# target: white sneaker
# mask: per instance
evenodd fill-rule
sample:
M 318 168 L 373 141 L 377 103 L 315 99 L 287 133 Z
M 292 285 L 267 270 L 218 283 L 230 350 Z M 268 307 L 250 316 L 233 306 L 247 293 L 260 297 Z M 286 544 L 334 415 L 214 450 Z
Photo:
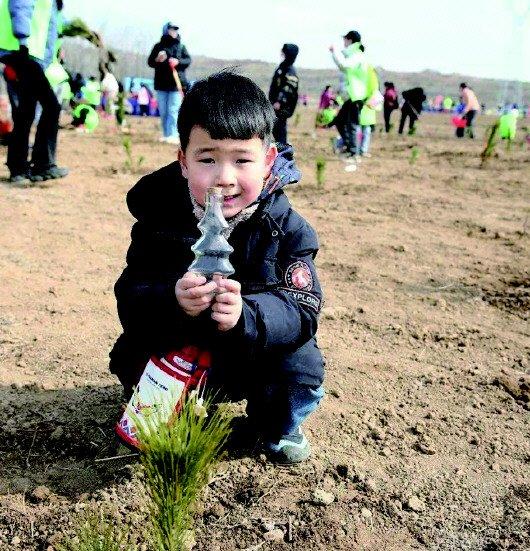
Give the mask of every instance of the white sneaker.
M 344 167 L 344 171 L 349 172 L 353 172 L 357 170 L 357 165 L 353 163 L 352 164 L 348 164 Z
M 161 143 L 165 143 L 167 141 L 167 137 L 163 136 L 161 137 L 157 140 Z

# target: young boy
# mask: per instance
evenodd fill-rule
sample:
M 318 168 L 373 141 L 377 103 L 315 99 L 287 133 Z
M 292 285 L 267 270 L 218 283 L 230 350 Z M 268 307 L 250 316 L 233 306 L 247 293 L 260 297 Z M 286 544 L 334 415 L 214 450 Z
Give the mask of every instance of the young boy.
M 282 147 L 280 153 L 271 141 L 275 114 L 264 93 L 249 78 L 222 71 L 196 83 L 183 101 L 178 120 L 181 143 L 178 160 L 141 179 L 127 194 L 128 207 L 137 221 L 132 228 L 132 241 L 127 256 L 127 266 L 115 286 L 119 315 L 124 330 L 111 353 L 111 371 L 117 375 L 129 394 L 137 382 L 149 357 L 192 344 L 212 352 L 212 365 L 206 386 L 234 400 L 247 399 L 247 413 L 273 459 L 285 463 L 295 463 L 306 459 L 310 452 L 309 445 L 300 428 L 301 424 L 317 406 L 323 395 L 323 360 L 315 339 L 322 295 L 314 265 L 318 244 L 315 232 L 303 218 L 293 210 L 282 188 L 297 181 L 301 177 L 293 161 L 291 148 Z M 229 224 L 228 239 L 235 250 L 229 258 L 235 269 L 234 277 L 216 283 L 186 270 L 194 258 L 190 248 L 200 235 L 197 224 L 204 211 L 205 193 L 213 185 L 222 187 L 224 198 L 223 213 Z

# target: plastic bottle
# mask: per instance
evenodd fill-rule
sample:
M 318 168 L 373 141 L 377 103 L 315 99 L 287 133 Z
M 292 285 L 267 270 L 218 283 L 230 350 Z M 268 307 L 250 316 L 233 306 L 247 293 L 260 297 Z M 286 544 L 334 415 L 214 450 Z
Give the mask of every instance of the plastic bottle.
M 205 214 L 198 225 L 202 235 L 191 248 L 196 257 L 188 269 L 204 276 L 209 280 L 214 279 L 214 275 L 226 277 L 234 273 L 234 269 L 228 258 L 234 249 L 230 246 L 224 235 L 225 230 L 229 227 L 222 212 L 223 198 L 221 187 L 212 187 L 207 190 Z

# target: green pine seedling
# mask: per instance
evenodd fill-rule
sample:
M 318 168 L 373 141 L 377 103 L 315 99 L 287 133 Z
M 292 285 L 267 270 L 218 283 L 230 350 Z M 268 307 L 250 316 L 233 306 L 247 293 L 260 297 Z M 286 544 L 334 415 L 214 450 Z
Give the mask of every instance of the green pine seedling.
M 122 136 L 122 144 L 125 154 L 126 160 L 125 158 L 124 165 L 125 169 L 129 171 L 131 170 L 133 165 L 132 148 L 132 142 L 130 136 Z
M 170 422 L 159 422 L 154 418 L 137 423 L 139 440 L 141 444 L 141 461 L 144 473 L 143 481 L 149 500 L 149 514 L 152 527 L 152 546 L 158 551 L 181 551 L 191 531 L 193 507 L 201 491 L 207 482 L 212 469 L 218 459 L 230 433 L 231 416 L 223 408 L 217 408 L 209 416 L 206 412 L 210 409 L 211 402 L 207 400 L 204 405 L 192 394 L 184 402 L 181 409 Z
M 485 166 L 488 160 L 492 157 L 498 142 L 499 121 L 496 121 L 488 130 L 487 137 L 487 141 L 484 149 L 481 154 L 481 168 Z
M 316 178 L 317 184 L 319 187 L 323 187 L 325 183 L 325 178 L 326 160 L 322 157 L 318 157 L 316 160 Z
M 411 165 L 415 164 L 419 156 L 420 152 L 419 148 L 415 146 L 411 149 L 411 154 L 409 160 L 409 164 Z
M 136 551 L 137 548 L 127 543 L 125 535 L 112 525 L 101 515 L 92 514 L 83 519 L 73 538 L 66 542 L 58 545 L 57 550 L 60 551 Z
M 136 159 L 134 158 L 132 148 L 132 141 L 130 136 L 126 135 L 122 137 L 122 144 L 124 151 L 125 155 L 124 168 L 127 172 L 139 171 L 145 159 L 145 156 L 140 156 Z

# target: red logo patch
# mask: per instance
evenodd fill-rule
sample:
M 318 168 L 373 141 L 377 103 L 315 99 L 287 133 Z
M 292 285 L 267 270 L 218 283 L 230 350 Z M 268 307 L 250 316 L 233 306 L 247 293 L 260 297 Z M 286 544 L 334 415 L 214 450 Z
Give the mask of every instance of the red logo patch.
M 285 280 L 288 287 L 306 291 L 310 291 L 313 287 L 313 278 L 308 264 L 302 261 L 297 261 L 289 266 L 286 271 Z

